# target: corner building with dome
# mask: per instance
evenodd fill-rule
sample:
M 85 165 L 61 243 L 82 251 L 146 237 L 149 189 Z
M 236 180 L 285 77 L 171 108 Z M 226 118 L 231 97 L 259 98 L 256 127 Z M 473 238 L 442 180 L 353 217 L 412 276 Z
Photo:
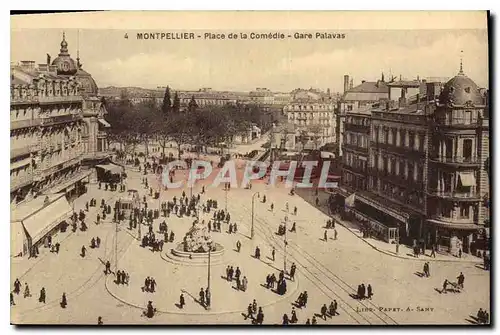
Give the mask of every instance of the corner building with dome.
M 11 217 L 12 245 L 16 245 L 14 254 L 26 254 L 46 236 L 57 230 L 61 223 L 65 222 L 72 212 L 71 202 L 85 192 L 94 172 L 92 168 L 95 164 L 105 163 L 111 159 L 106 132 L 110 125 L 104 120 L 105 108 L 98 94 L 98 87 L 90 74 L 83 70 L 79 57 L 75 61 L 68 52 L 68 44 L 63 32 L 59 55 L 53 61 L 48 53 L 46 63 L 36 65 L 34 61 L 22 61 L 17 64 L 11 64 L 10 135 L 10 179 Z
M 435 246 L 436 251 L 458 255 L 460 251 L 480 256 L 488 249 L 490 219 L 489 112 L 488 91 L 478 87 L 476 83 L 465 74 L 460 63 L 459 73 L 445 83 L 419 80 L 418 95 L 407 97 L 404 82 L 391 82 L 390 86 L 401 88 L 401 96 L 381 100 L 370 108 L 367 116 L 369 120 L 369 138 L 366 159 L 367 163 L 366 174 L 360 175 L 360 169 L 355 167 L 353 157 L 344 157 L 341 183 L 330 199 L 332 207 L 341 210 L 346 218 L 369 230 L 372 236 L 392 244 L 401 243 L 411 246 L 417 246 L 428 250 Z M 358 178 L 366 178 L 367 183 L 357 183 Z

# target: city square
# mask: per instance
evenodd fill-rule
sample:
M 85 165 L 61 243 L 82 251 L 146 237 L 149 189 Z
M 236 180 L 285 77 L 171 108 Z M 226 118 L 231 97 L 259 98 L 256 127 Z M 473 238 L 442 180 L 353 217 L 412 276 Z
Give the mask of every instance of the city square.
M 244 61 L 248 42 L 221 31 L 155 33 L 124 31 L 116 48 L 104 42 L 103 30 L 53 30 L 13 29 L 12 40 L 40 40 L 39 48 L 14 42 L 11 65 L 10 146 L 10 303 L 12 325 L 350 325 L 489 325 L 491 307 L 490 102 L 487 70 L 487 28 L 463 32 L 456 29 L 387 31 L 387 46 L 371 42 L 373 31 L 252 33 L 258 46 L 247 65 Z M 320 54 L 307 50 L 314 43 L 330 57 L 339 50 L 355 64 L 344 69 L 330 68 L 330 59 L 309 61 Z M 165 46 L 157 41 L 183 46 L 169 49 L 168 66 L 147 67 L 167 59 Z M 56 53 L 40 57 L 40 49 Z M 364 43 L 368 49 L 350 53 Z M 200 49 L 212 52 L 194 57 Z M 148 53 L 141 52 L 148 42 Z

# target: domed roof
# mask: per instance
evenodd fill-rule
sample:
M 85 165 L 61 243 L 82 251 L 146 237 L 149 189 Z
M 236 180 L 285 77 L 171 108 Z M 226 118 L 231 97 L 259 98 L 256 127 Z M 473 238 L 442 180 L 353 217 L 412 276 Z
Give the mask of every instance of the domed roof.
M 76 78 L 77 80 L 80 84 L 80 90 L 83 95 L 93 96 L 97 96 L 98 94 L 98 87 L 95 81 L 89 73 L 80 68 L 79 68 L 76 73 Z
M 462 64 L 461 64 L 459 73 L 454 77 L 449 80 L 444 86 L 439 99 L 442 104 L 451 103 L 454 105 L 464 105 L 469 102 L 473 105 L 484 105 L 484 99 L 476 83 L 471 79 L 464 74 L 462 68 Z
M 68 52 L 68 44 L 65 39 L 65 35 L 63 32 L 63 39 L 61 42 L 61 47 L 59 55 L 53 60 L 52 65 L 57 66 L 57 73 L 64 75 L 73 75 L 77 72 L 78 68 L 77 62 L 73 60 Z

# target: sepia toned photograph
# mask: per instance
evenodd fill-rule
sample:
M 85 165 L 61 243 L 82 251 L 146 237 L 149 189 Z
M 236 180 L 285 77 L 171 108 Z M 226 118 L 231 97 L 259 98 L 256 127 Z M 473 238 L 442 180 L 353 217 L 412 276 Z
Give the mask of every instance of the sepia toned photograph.
M 230 12 L 108 11 L 104 12 L 11 15 L 10 48 L 10 320 L 13 325 L 227 325 L 393 326 L 430 325 L 489 326 L 491 322 L 490 143 L 489 11 L 433 12 L 238 11 Z

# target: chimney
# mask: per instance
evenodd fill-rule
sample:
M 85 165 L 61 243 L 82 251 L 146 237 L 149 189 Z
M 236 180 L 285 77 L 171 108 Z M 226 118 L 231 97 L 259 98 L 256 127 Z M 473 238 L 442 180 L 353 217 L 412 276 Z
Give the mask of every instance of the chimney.
M 49 65 L 47 64 L 38 64 L 38 68 L 39 72 L 48 72 L 48 69 Z
M 349 75 L 344 75 L 344 93 L 349 90 Z
M 350 82 L 349 89 L 352 89 L 353 87 L 353 79 L 350 79 Z
M 51 61 L 51 57 L 50 54 L 47 53 L 46 55 L 47 57 L 47 65 L 50 65 Z

